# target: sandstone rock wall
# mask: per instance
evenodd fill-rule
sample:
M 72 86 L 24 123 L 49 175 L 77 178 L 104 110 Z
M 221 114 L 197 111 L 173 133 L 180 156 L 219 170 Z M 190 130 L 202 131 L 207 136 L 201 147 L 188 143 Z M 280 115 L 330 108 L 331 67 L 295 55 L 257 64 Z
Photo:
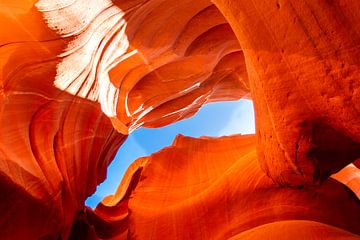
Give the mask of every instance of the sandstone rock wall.
M 359 181 L 360 133 L 359 28 L 360 2 L 353 0 L 250 1 L 166 0 L 107 0 L 71 1 L 65 0 L 15 1 L 5 0 L 0 3 L 0 187 L 1 239 L 115 238 L 130 237 L 162 239 L 167 236 L 182 239 L 226 238 L 247 239 L 270 234 L 275 238 L 285 226 L 284 236 L 292 236 L 300 227 L 306 229 L 298 237 L 358 237 L 359 231 Z M 235 100 L 248 97 L 254 100 L 256 119 L 256 137 L 238 137 L 211 139 L 194 139 L 179 137 L 172 146 L 150 157 L 138 160 L 129 169 L 116 194 L 105 199 L 94 211 L 84 207 L 84 201 L 105 178 L 107 168 L 125 137 L 138 127 L 160 127 L 192 116 L 207 102 Z M 337 172 L 332 179 L 327 178 Z

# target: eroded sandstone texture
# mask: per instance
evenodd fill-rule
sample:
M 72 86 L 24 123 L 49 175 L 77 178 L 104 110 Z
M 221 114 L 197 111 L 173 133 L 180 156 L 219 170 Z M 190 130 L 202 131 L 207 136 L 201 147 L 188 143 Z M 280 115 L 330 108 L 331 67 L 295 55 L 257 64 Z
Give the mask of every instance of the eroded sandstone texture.
M 210 239 L 317 238 L 358 238 L 360 233 L 359 172 L 360 140 L 360 84 L 359 77 L 360 37 L 360 2 L 353 0 L 247 1 L 241 0 L 95 0 L 13 0 L 0 1 L 0 128 L 0 239 L 90 239 L 108 238 L 169 239 Z M 236 100 L 245 97 L 254 99 L 257 131 L 256 136 L 237 136 L 214 139 L 194 139 L 178 137 L 172 146 L 146 158 L 139 159 L 131 166 L 114 196 L 109 196 L 94 210 L 84 207 L 84 201 L 105 178 L 107 167 L 127 135 L 138 127 L 160 127 L 191 116 L 204 104 L 215 101 Z
M 258 156 L 263 168 L 274 180 L 281 184 L 296 185 L 316 181 L 321 181 L 355 160 L 360 157 L 360 83 L 359 78 L 360 34 L 360 1 L 327 1 L 323 0 L 281 1 L 232 1 L 214 0 L 228 20 L 238 38 L 246 60 L 252 95 L 255 105 L 258 142 Z
M 98 236 L 105 239 L 112 239 L 118 236 L 143 239 L 153 238 L 158 239 L 227 239 L 232 237 L 236 239 L 265 239 L 261 236 L 269 235 L 270 239 L 278 239 L 282 236 L 289 240 L 296 230 L 301 232 L 297 239 L 305 239 L 309 236 L 314 239 L 341 238 L 357 239 L 360 232 L 360 206 L 357 198 L 341 184 L 330 178 L 320 186 L 301 188 L 280 188 L 262 171 L 257 160 L 255 145 L 256 140 L 253 135 L 247 136 L 235 135 L 230 137 L 196 139 L 178 136 L 172 145 L 148 157 L 139 159 L 132 164 L 115 194 L 104 199 L 93 212 L 87 208 L 88 219 Z

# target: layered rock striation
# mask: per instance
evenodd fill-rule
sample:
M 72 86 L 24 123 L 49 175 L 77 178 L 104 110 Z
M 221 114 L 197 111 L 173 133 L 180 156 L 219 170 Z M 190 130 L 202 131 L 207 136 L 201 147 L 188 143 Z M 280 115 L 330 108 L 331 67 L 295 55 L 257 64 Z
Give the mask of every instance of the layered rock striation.
M 356 238 L 359 234 L 359 178 L 360 138 L 359 24 L 360 6 L 357 1 L 288 1 L 160 0 L 22 1 L 5 0 L 0 3 L 0 185 L 1 239 L 47 239 L 146 238 L 212 239 L 248 239 L 265 236 L 291 236 L 300 229 L 306 229 L 297 237 L 334 238 Z M 156 154 L 136 161 L 129 169 L 117 193 L 108 197 L 94 210 L 84 207 L 84 201 L 105 178 L 108 166 L 128 134 L 140 127 L 160 127 L 192 116 L 207 102 L 237 100 L 241 98 L 254 99 L 257 136 L 236 136 L 217 139 L 177 137 L 173 145 Z
M 88 232 L 95 230 L 97 236 L 103 239 L 203 239 L 310 239 L 358 239 L 360 232 L 360 205 L 355 195 L 340 183 L 331 178 L 325 181 L 322 185 L 302 188 L 280 188 L 260 168 L 256 153 L 256 138 L 252 135 L 234 135 L 229 137 L 213 138 L 204 137 L 196 139 L 179 135 L 172 145 L 148 157 L 138 159 L 129 168 L 115 194 L 104 199 L 93 212 L 90 208 L 86 211 L 90 225 Z

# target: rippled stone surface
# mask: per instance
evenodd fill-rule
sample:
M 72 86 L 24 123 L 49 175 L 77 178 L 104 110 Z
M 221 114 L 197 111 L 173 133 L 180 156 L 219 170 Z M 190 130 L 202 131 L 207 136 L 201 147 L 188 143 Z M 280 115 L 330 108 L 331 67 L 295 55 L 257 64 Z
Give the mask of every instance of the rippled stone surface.
M 255 109 L 258 141 L 258 156 L 264 170 L 277 182 L 282 185 L 303 185 L 321 181 L 360 157 L 360 91 L 359 70 L 360 42 L 359 33 L 360 1 L 325 1 L 321 0 L 283 1 L 237 1 L 213 0 L 225 16 L 238 38 L 245 57 Z
M 149 239 L 177 239 L 276 239 L 305 239 L 309 237 L 316 239 L 345 239 L 358 239 L 360 223 L 360 206 L 355 195 L 331 177 L 320 186 L 300 188 L 280 188 L 262 171 L 257 160 L 255 144 L 257 139 L 252 135 L 234 135 L 229 137 L 213 138 L 202 137 L 197 139 L 179 136 L 174 140 L 174 144 L 148 157 L 139 159 L 130 166 L 116 193 L 104 199 L 94 211 L 87 209 L 88 222 L 93 225 L 98 236 L 105 239 L 127 238 Z M 293 236 L 296 231 L 300 232 Z
M 73 1 L 65 0 L 15 1 L 5 0 L 0 3 L 0 185 L 1 239 L 54 239 L 71 237 L 76 239 L 122 237 L 163 239 L 167 236 L 197 239 L 222 238 L 246 239 L 273 233 L 275 238 L 285 226 L 289 237 L 303 225 L 305 230 L 299 238 L 313 235 L 317 238 L 355 236 L 359 230 L 359 181 L 360 133 L 359 28 L 360 3 L 356 1 L 340 1 L 308 0 L 294 1 L 162 0 L 107 0 Z M 132 165 L 115 195 L 107 198 L 93 211 L 84 207 L 84 201 L 105 178 L 107 168 L 125 137 L 138 127 L 159 127 L 193 116 L 203 104 L 216 101 L 236 100 L 249 97 L 254 100 L 257 130 L 256 137 L 237 137 L 214 139 L 191 139 L 179 137 L 172 146 L 150 157 L 138 160 Z M 276 210 L 266 210 L 269 205 Z M 332 179 L 327 178 L 337 172 Z

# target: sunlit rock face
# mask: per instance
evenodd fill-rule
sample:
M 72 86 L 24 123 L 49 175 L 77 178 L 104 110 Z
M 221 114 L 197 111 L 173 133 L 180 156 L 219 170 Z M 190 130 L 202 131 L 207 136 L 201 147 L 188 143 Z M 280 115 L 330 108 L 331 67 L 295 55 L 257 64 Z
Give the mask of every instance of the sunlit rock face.
M 247 77 L 243 57 L 237 40 L 230 27 L 217 9 L 210 2 L 200 1 L 196 4 L 191 1 L 151 1 L 147 2 L 123 1 L 52 1 L 43 0 L 35 2 L 2 2 L 0 14 L 0 42 L 1 102 L 0 119 L 1 123 L 0 146 L 0 195 L 4 197 L 0 204 L 1 214 L 4 220 L 0 224 L 1 239 L 29 239 L 67 237 L 72 226 L 72 222 L 83 208 L 85 199 L 94 192 L 97 185 L 104 180 L 106 169 L 120 145 L 125 139 L 125 135 L 140 126 L 157 127 L 191 116 L 205 103 L 223 100 L 235 100 L 249 95 Z
M 262 171 L 257 160 L 255 144 L 256 138 L 252 135 L 235 135 L 230 137 L 193 139 L 188 137 L 178 136 L 172 145 L 148 157 L 139 159 L 130 166 L 116 193 L 104 199 L 93 212 L 87 208 L 88 222 L 93 226 L 98 237 L 104 239 L 169 239 L 290 239 L 294 232 L 300 231 L 292 238 L 299 239 L 345 239 L 358 239 L 360 231 L 360 205 L 355 195 L 334 179 L 328 179 L 321 186 L 301 188 L 280 188 Z
M 283 185 L 299 185 L 322 181 L 332 174 L 360 157 L 360 88 L 359 73 L 360 39 L 358 34 L 360 27 L 360 1 L 326 1 L 322 0 L 280 1 L 238 1 L 214 0 L 228 21 L 239 40 L 246 62 L 255 109 L 258 141 L 258 156 L 264 170 L 277 182 Z
M 92 239 L 100 238 L 177 239 L 255 239 L 264 236 L 291 236 L 302 228 L 300 238 L 355 237 L 359 232 L 359 182 L 360 133 L 359 28 L 360 3 L 356 1 L 297 1 L 181 0 L 109 0 L 73 1 L 65 0 L 15 1 L 5 0 L 0 3 L 0 185 L 1 239 Z M 160 127 L 191 116 L 204 104 L 215 101 L 236 100 L 245 97 L 254 99 L 257 131 L 256 137 L 238 137 L 215 139 L 192 139 L 179 137 L 172 146 L 152 156 L 138 160 L 130 167 L 116 194 L 107 198 L 93 211 L 84 207 L 84 201 L 105 178 L 107 168 L 125 137 L 138 127 Z M 338 182 L 327 177 L 340 170 L 334 177 Z M 284 189 L 278 185 L 297 187 Z
M 55 87 L 54 80 L 57 73 L 57 66 L 62 62 L 60 55 L 68 42 L 67 38 L 62 38 L 48 27 L 41 13 L 28 1 L 2 1 L 0 13 L 0 99 L 1 103 L 0 112 L 0 211 L 2 218 L 0 225 L 0 239 L 57 239 L 61 234 L 65 240 L 72 227 L 72 223 L 78 212 L 82 210 L 84 201 L 105 177 L 107 167 L 125 137 L 113 129 L 111 122 L 101 109 L 98 103 L 72 95 Z
M 350 164 L 344 168 L 340 171 L 332 176 L 335 179 L 349 187 L 357 196 L 360 200 L 360 170 L 354 164 Z
M 238 42 L 231 28 L 217 8 L 207 0 L 193 1 L 113 1 L 108 0 L 92 1 L 75 1 L 69 4 L 64 1 L 41 0 L 35 5 L 43 15 L 47 25 L 61 37 L 70 38 L 62 53 L 60 62 L 56 69 L 57 73 L 54 82 L 55 87 L 76 96 L 99 102 L 103 111 L 112 121 L 114 126 L 120 133 L 127 134 L 140 126 L 151 127 L 159 127 L 193 115 L 199 107 L 208 102 L 226 100 L 235 100 L 250 94 L 243 55 Z

